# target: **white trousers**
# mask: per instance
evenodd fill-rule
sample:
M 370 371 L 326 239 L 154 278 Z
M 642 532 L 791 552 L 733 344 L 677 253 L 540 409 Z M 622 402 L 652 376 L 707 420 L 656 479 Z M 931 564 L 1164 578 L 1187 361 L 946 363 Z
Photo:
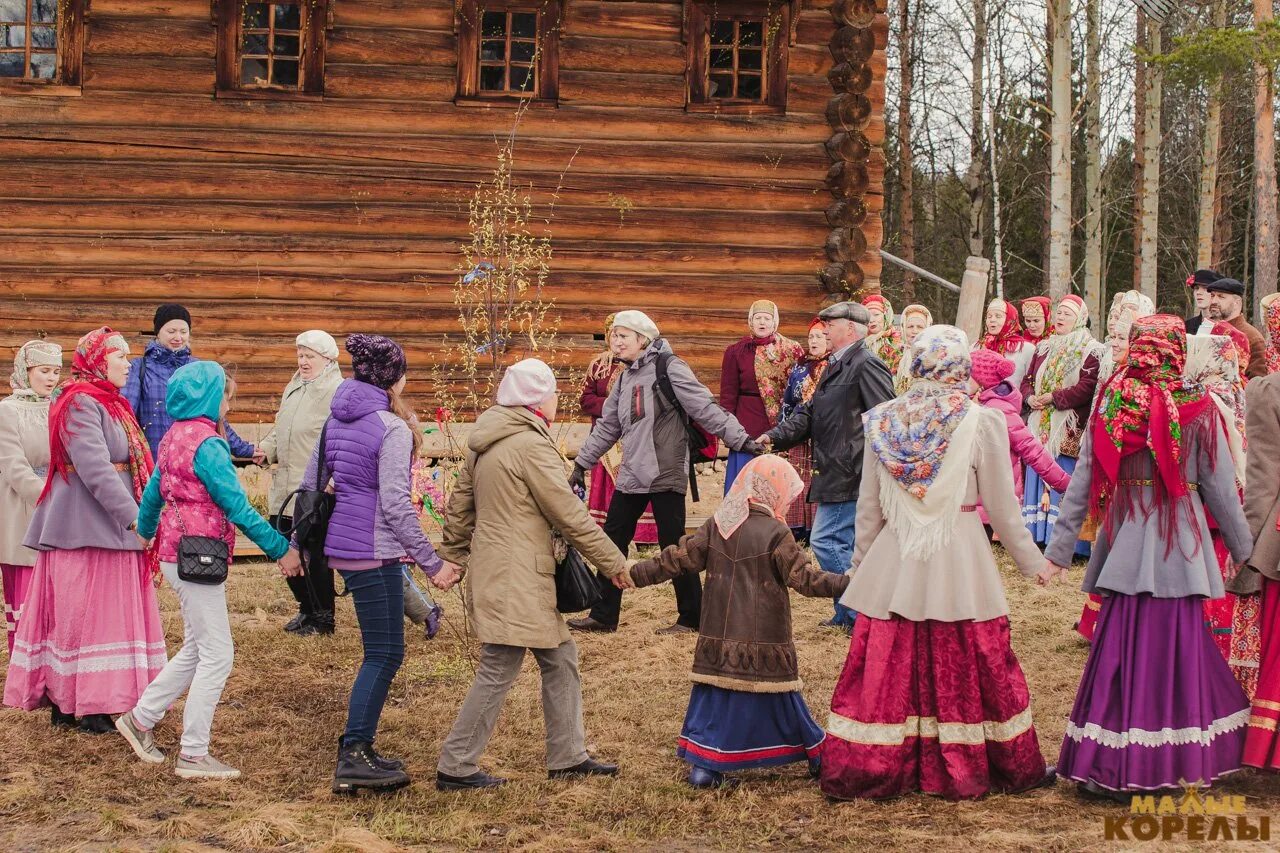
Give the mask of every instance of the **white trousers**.
M 214 585 L 190 583 L 179 579 L 176 564 L 161 562 L 162 573 L 179 597 L 184 628 L 184 640 L 181 648 L 144 692 L 133 712 L 134 720 L 143 728 L 153 728 L 176 701 L 186 692 L 181 750 L 183 755 L 198 757 L 207 755 L 214 712 L 233 665 L 234 650 L 226 603 L 225 584 Z

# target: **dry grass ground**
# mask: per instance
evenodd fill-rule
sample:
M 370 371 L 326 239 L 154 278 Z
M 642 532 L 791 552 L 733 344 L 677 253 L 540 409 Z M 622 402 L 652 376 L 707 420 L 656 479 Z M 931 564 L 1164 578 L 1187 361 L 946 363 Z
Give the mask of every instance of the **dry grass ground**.
M 335 746 L 360 645 L 349 601 L 341 600 L 338 634 L 333 638 L 297 639 L 279 631 L 292 607 L 273 565 L 238 565 L 229 586 L 238 658 L 215 723 L 214 752 L 246 773 L 238 783 L 189 783 L 160 768 L 136 762 L 121 738 L 53 732 L 44 713 L 0 711 L 0 850 L 327 850 L 466 849 L 583 850 L 820 849 L 1077 850 L 1101 847 L 1103 816 L 1117 809 L 1079 800 L 1071 787 L 957 803 L 916 795 L 885 804 L 829 804 L 799 766 L 752 775 L 742 788 L 722 793 L 694 792 L 682 783 L 684 767 L 672 754 L 687 698 L 692 637 L 654 637 L 675 611 L 669 587 L 627 593 L 621 632 L 580 639 L 587 728 L 594 753 L 623 764 L 618 779 L 550 783 L 541 762 L 543 731 L 536 668 L 530 658 L 509 699 L 485 761 L 486 768 L 513 781 L 499 792 L 443 795 L 431 783 L 437 751 L 469 684 L 472 669 L 460 634 L 458 594 L 443 596 L 450 620 L 435 642 L 410 631 L 406 664 L 393 686 L 378 742 L 383 751 L 406 758 L 417 783 L 400 794 L 340 800 L 329 793 Z M 1006 570 L 1016 648 L 1031 683 L 1041 748 L 1053 760 L 1085 656 L 1085 648 L 1070 630 L 1083 598 L 1069 585 L 1043 591 Z M 794 596 L 795 632 L 808 701 L 820 722 L 848 647 L 842 635 L 816 627 L 830 605 Z M 1250 796 L 1250 813 L 1272 813 L 1280 803 L 1280 780 L 1243 772 L 1223 783 L 1223 791 Z M 160 595 L 171 653 L 181 638 L 176 600 L 167 588 Z M 175 751 L 182 718 L 174 711 L 157 732 L 162 748 Z

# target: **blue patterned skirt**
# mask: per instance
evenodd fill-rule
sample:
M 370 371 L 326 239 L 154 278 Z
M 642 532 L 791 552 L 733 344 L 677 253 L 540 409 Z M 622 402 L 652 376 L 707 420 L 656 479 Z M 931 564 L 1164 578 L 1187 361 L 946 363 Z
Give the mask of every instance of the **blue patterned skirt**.
M 780 693 L 757 693 L 731 690 L 704 684 L 694 684 L 677 748 L 677 755 L 692 765 L 721 772 L 776 766 L 815 759 L 826 733 L 813 719 L 799 691 Z
M 1023 513 L 1024 524 L 1038 544 L 1047 545 L 1051 538 L 1058 516 L 1062 494 L 1050 488 L 1029 465 L 1025 470 L 1025 483 Z M 1055 461 L 1068 474 L 1073 473 L 1077 463 L 1077 459 L 1060 454 Z M 1074 555 L 1087 558 L 1091 552 L 1091 542 L 1077 541 Z

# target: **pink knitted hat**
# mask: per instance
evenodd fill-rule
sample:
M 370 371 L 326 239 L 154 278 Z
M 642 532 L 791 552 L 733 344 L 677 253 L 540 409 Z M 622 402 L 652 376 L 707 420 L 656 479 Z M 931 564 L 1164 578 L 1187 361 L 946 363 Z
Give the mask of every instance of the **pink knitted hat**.
M 971 375 L 981 388 L 986 389 L 993 387 L 1010 377 L 1015 369 L 1014 363 L 1009 359 L 997 353 L 984 349 L 976 349 L 971 354 Z

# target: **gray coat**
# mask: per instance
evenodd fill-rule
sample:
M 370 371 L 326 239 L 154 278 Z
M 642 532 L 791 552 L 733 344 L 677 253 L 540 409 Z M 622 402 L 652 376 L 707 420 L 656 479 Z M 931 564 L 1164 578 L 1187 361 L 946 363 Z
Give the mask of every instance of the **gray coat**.
M 574 463 L 589 471 L 616 442 L 622 440 L 623 458 L 616 480 L 617 491 L 630 494 L 665 492 L 685 493 L 688 485 L 688 441 L 682 421 L 657 388 L 655 361 L 658 353 L 671 350 L 665 340 L 658 338 L 623 372 L 605 403 L 602 415 L 581 448 Z M 719 437 L 733 450 L 739 449 L 751 439 L 736 418 L 717 405 L 710 391 L 700 383 L 684 360 L 674 357 L 668 362 L 668 373 L 674 393 L 686 413 L 706 431 Z
M 127 527 L 138 518 L 138 503 L 133 499 L 131 472 L 115 470 L 114 464 L 128 463 L 128 441 L 123 428 L 114 421 L 100 404 L 84 394 L 67 412 L 67 451 L 74 470 L 64 479 L 55 475 L 46 500 L 37 506 L 24 540 L 24 546 L 37 550 L 65 550 L 92 547 L 111 550 L 141 551 L 138 537 Z
M 1231 455 L 1218 411 L 1211 407 L 1204 416 L 1209 424 L 1184 425 L 1184 468 L 1187 481 L 1198 485 L 1190 494 L 1191 519 L 1181 514 L 1175 523 L 1176 539 L 1167 557 L 1156 511 L 1145 518 L 1141 508 L 1153 506 L 1153 486 L 1127 487 L 1139 489 L 1142 501 L 1133 517 L 1116 521 L 1113 543 L 1100 524 L 1082 587 L 1086 593 L 1135 595 L 1145 593 L 1161 599 L 1200 596 L 1214 599 L 1223 597 L 1224 588 L 1205 515 L 1205 507 L 1213 514 L 1224 541 L 1236 562 L 1247 560 L 1252 549 L 1252 539 L 1237 492 Z M 1086 430 L 1078 463 L 1059 508 L 1059 516 L 1044 557 L 1058 565 L 1070 565 L 1078 535 L 1088 510 L 1093 461 L 1090 431 Z M 1138 453 L 1122 461 L 1121 478 L 1151 480 L 1153 464 L 1149 453 Z M 1207 428 L 1219 431 L 1212 460 L 1201 439 Z M 1199 527 L 1200 539 L 1198 547 L 1190 525 Z

